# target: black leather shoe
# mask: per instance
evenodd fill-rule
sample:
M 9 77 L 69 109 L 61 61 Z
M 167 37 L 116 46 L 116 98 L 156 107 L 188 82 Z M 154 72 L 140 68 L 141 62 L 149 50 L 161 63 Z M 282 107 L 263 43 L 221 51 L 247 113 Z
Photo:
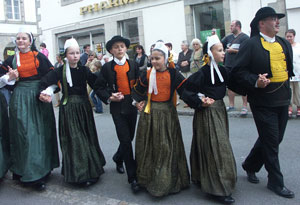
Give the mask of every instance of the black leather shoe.
M 285 187 L 275 187 L 271 185 L 270 186 L 268 183 L 267 188 L 275 193 L 280 196 L 287 198 L 293 198 L 295 197 L 294 193 Z
M 250 183 L 254 183 L 255 184 L 259 183 L 259 180 L 256 175 L 255 172 L 251 172 L 246 170 L 244 163 L 242 164 L 242 168 L 246 171 L 247 175 L 247 179 Z
M 88 187 L 93 184 L 89 181 L 81 183 L 81 186 L 84 187 Z
M 15 180 L 20 181 L 21 176 L 14 173 L 12 175 L 12 179 Z
M 140 191 L 140 187 L 136 180 L 135 179 L 132 183 L 131 181 L 131 188 L 134 193 L 138 193 L 136 192 Z
M 125 172 L 123 164 L 123 161 L 117 161 L 116 159 L 116 155 L 114 155 L 112 159 L 113 159 L 113 160 L 116 164 L 116 169 L 118 173 L 122 174 L 126 173 Z
M 46 189 L 46 185 L 45 182 L 41 181 L 37 183 L 34 185 L 34 188 L 38 191 L 44 191 Z
M 116 169 L 118 173 L 122 174 L 126 173 L 125 172 L 124 168 L 123 163 L 121 164 L 116 164 Z
M 218 201 L 224 204 L 231 204 L 235 202 L 234 198 L 233 198 L 230 196 L 219 196 L 211 195 L 211 197 L 217 201 Z

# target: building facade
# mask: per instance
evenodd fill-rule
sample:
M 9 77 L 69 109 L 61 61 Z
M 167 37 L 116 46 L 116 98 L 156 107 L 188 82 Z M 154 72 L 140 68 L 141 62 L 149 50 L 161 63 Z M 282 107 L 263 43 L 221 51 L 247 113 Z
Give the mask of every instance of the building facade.
M 283 36 L 286 29 L 293 27 L 296 31 L 300 29 L 297 20 L 300 16 L 300 2 L 295 0 L 185 0 L 66 0 L 0 0 L 0 56 L 6 53 L 5 49 L 9 48 L 13 45 L 10 40 L 10 36 L 14 36 L 20 26 L 26 26 L 35 34 L 39 36 L 39 42 L 45 42 L 50 53 L 49 57 L 53 64 L 55 61 L 55 54 L 62 52 L 65 40 L 72 37 L 76 38 L 81 48 L 86 44 L 90 44 L 93 50 L 97 52 L 106 53 L 105 44 L 113 35 L 121 35 L 129 38 L 132 44 L 128 53 L 131 58 L 134 53 L 134 46 L 138 44 L 143 45 L 147 54 L 149 54 L 150 47 L 158 40 L 172 43 L 174 51 L 178 53 L 181 51 L 180 47 L 182 40 L 188 40 L 189 42 L 194 38 L 198 38 L 203 42 L 210 33 L 212 28 L 216 28 L 218 36 L 221 38 L 230 33 L 230 25 L 231 21 L 237 19 L 242 22 L 242 31 L 247 34 L 250 34 L 250 23 L 258 9 L 264 6 L 271 6 L 278 12 L 287 14 L 287 18 L 281 19 L 281 31 L 279 35 Z M 19 5 L 19 12 L 11 12 L 9 5 L 16 6 L 12 4 Z M 5 27 L 15 29 L 1 29 Z
M 299 21 L 300 17 L 300 1 L 298 0 L 285 0 L 286 4 L 286 10 L 288 25 L 288 29 L 293 29 L 296 31 L 296 35 L 295 40 L 296 42 L 300 42 L 300 25 Z
M 132 45 L 129 52 L 129 56 L 133 55 L 133 47 L 138 44 L 144 45 L 146 51 L 149 51 L 151 45 L 158 40 L 162 40 L 166 42 L 172 42 L 178 50 L 180 47 L 180 42 L 186 39 L 184 5 L 183 0 L 159 0 L 155 1 L 149 0 L 106 0 L 99 1 L 95 0 L 83 1 L 78 0 L 56 1 L 50 5 L 45 1 L 42 0 L 40 6 L 41 20 L 39 23 L 39 28 L 41 32 L 42 40 L 48 45 L 52 45 L 52 48 L 49 47 L 49 52 L 56 53 L 63 50 L 63 46 L 66 39 L 72 37 L 76 38 L 81 48 L 86 44 L 90 44 L 94 51 L 105 53 L 105 42 L 115 35 L 121 35 L 130 39 Z M 52 15 L 48 10 L 55 11 L 55 15 Z
M 34 0 L 0 0 L 0 60 L 3 60 L 7 58 L 7 56 L 13 54 L 15 46 L 12 39 L 20 29 L 30 31 L 32 32 L 34 36 L 37 36 L 37 11 L 38 1 Z

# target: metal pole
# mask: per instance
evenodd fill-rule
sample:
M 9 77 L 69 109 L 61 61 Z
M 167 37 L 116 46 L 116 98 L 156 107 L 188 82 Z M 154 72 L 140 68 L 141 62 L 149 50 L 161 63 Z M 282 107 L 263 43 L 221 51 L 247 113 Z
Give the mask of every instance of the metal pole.
M 89 33 L 90 37 L 90 50 L 93 51 L 93 49 L 94 51 L 93 46 L 92 33 L 91 32 Z

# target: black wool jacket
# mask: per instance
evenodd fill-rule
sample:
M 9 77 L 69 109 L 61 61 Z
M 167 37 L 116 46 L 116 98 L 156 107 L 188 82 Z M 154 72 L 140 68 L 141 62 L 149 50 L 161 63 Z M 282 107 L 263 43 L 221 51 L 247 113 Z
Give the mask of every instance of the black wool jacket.
M 116 72 L 114 68 L 116 64 L 113 60 L 109 62 L 104 64 L 94 85 L 94 90 L 96 94 L 101 100 L 103 103 L 108 104 L 109 102 L 109 98 L 112 94 L 113 93 L 118 92 L 118 89 L 116 76 Z M 110 102 L 110 113 L 113 114 L 130 114 L 138 111 L 137 110 L 136 107 L 132 105 L 132 99 L 131 95 L 125 95 L 123 100 L 120 102 Z M 132 89 L 137 80 L 139 76 L 139 70 L 138 65 L 134 61 L 128 60 L 127 61 L 129 65 L 129 70 L 127 73 L 130 89 Z
M 263 106 L 272 107 L 288 105 L 290 101 L 291 95 L 289 80 L 284 83 L 270 83 L 267 87 L 263 88 L 255 88 L 256 83 L 259 74 L 267 73 L 268 74 L 267 78 L 271 78 L 273 75 L 271 71 L 270 60 L 270 55 L 269 51 L 265 50 L 261 42 L 261 35 L 257 35 L 247 40 L 242 44 L 238 53 L 237 54 L 231 75 L 230 85 L 229 87 L 234 91 L 240 94 L 248 96 L 248 102 L 258 106 Z M 288 77 L 294 76 L 293 71 L 293 53 L 292 48 L 289 42 L 282 38 L 276 35 L 275 40 L 281 45 L 286 58 L 285 59 L 287 65 Z

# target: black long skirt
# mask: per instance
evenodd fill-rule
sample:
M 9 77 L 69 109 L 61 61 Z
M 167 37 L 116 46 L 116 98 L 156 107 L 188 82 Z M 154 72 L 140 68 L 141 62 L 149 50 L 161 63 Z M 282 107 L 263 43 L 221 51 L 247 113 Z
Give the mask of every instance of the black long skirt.
M 89 181 L 94 181 L 98 179 L 100 175 L 104 173 L 105 158 L 100 148 L 92 110 L 91 106 L 87 97 L 85 96 L 72 95 L 68 97 L 68 101 L 66 105 L 61 105 L 59 112 L 59 130 L 60 142 L 62 153 L 62 173 L 64 176 L 66 182 L 71 183 L 81 183 Z
M 142 112 L 139 120 L 136 137 L 136 148 L 137 174 L 138 183 L 143 187 L 145 187 L 150 194 L 154 196 L 163 196 L 172 193 L 177 193 L 182 189 L 188 187 L 190 183 L 190 177 L 182 137 L 180 125 L 176 109 L 172 103 L 173 102 L 151 102 L 151 110 L 150 115 Z
M 193 136 L 190 156 L 191 172 L 191 177 L 193 182 L 199 185 L 203 192 L 219 196 L 227 196 L 231 195 L 235 187 L 237 178 L 236 164 L 229 138 L 229 132 L 227 112 L 223 100 L 218 100 L 209 107 L 202 110 L 196 110 L 194 115 L 193 124 Z
M 19 81 L 14 89 L 10 102 L 9 109 L 9 124 L 10 146 L 10 152 L 12 164 L 9 171 L 21 176 L 20 181 L 25 182 L 34 182 L 44 177 L 55 168 L 59 167 L 58 147 L 56 130 L 55 119 L 52 103 L 42 103 L 37 97 L 40 92 L 40 80 L 33 80 L 31 81 Z

